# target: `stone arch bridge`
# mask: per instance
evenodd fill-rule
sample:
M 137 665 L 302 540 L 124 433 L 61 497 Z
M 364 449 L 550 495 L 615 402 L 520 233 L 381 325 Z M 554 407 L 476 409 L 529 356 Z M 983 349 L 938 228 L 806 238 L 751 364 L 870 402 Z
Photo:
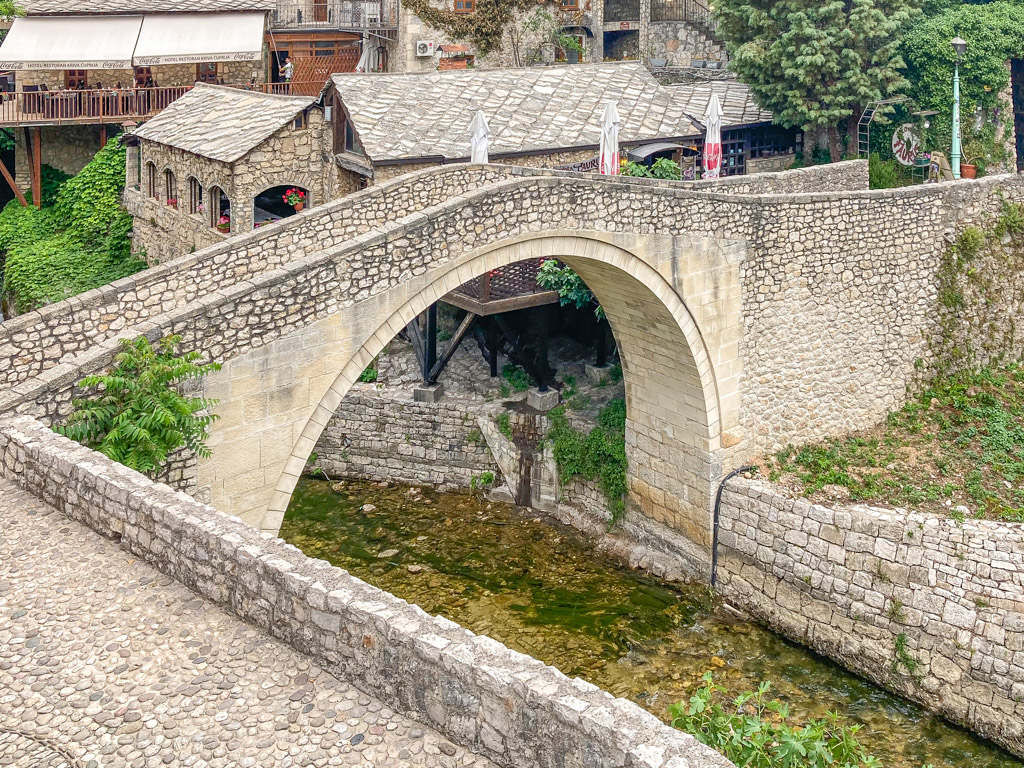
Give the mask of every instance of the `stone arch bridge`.
M 199 464 L 191 489 L 217 507 L 269 532 L 276 532 L 305 461 L 342 398 L 367 364 L 410 320 L 455 287 L 486 272 L 523 259 L 560 258 L 579 272 L 605 307 L 622 356 L 627 402 L 627 449 L 633 517 L 699 572 L 708 569 L 714 493 L 724 473 L 766 449 L 872 425 L 902 401 L 934 325 L 940 256 L 956 229 L 991 216 L 1003 198 L 1024 199 L 1024 182 L 1012 177 L 892 191 L 866 191 L 866 162 L 725 180 L 713 186 L 663 183 L 491 166 L 452 166 L 418 172 L 0 325 L 0 412 L 18 411 L 52 422 L 67 413 L 79 377 L 109 365 L 118 337 L 181 334 L 185 345 L 224 365 L 203 382 L 206 396 L 220 399 L 209 459 Z

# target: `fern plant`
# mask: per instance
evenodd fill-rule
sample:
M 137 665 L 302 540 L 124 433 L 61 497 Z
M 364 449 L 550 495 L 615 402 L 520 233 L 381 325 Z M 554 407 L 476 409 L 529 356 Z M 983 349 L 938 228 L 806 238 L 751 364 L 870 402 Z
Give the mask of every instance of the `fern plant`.
M 74 410 L 65 423 L 54 427 L 56 432 L 87 446 L 130 468 L 152 475 L 165 465 L 168 455 L 183 446 L 204 458 L 211 455 L 207 445 L 210 427 L 218 416 L 208 411 L 218 402 L 207 398 L 187 397 L 179 391 L 179 385 L 186 381 L 199 378 L 222 367 L 217 363 L 199 363 L 199 353 L 194 351 L 179 354 L 180 335 L 162 338 L 155 348 L 145 336 L 134 340 L 122 340 L 111 372 L 85 377 L 79 383 L 80 387 L 97 389 L 96 394 L 73 401 Z

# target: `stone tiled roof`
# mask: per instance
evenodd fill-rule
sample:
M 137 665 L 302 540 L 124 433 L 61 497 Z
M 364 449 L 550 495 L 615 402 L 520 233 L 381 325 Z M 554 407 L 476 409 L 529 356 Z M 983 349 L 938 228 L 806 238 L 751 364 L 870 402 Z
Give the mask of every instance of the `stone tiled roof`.
M 30 15 L 85 15 L 108 14 L 174 13 L 228 12 L 233 11 L 268 11 L 276 8 L 276 0 L 19 0 L 18 4 Z
M 313 97 L 273 95 L 222 86 L 197 83 L 195 87 L 147 122 L 132 132 L 135 136 L 187 151 L 216 160 L 233 162 L 255 147 L 293 119 L 301 111 L 316 101 Z
M 723 126 L 737 126 L 772 121 L 773 114 L 758 105 L 747 85 L 736 80 L 718 80 L 712 81 L 665 86 L 665 90 L 669 92 L 672 101 L 681 105 L 684 112 L 702 123 L 706 107 L 712 93 L 718 94 L 723 110 Z
M 334 75 L 332 79 L 371 160 L 426 157 L 465 158 L 469 153 L 468 127 L 477 109 L 486 113 L 491 130 L 490 155 L 598 145 L 600 138 L 600 121 L 605 102 L 615 101 L 621 120 L 620 141 L 633 143 L 671 137 L 697 136 L 701 131 L 685 113 L 682 102 L 670 97 L 670 90 L 659 85 L 647 69 L 640 63 L 625 62 L 497 70 L 466 70 L 403 75 L 379 74 Z

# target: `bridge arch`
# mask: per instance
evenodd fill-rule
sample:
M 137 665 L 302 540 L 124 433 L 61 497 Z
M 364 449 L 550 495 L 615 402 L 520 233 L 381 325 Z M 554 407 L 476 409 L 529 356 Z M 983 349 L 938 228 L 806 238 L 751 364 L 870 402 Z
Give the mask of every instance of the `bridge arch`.
M 455 287 L 492 269 L 532 258 L 558 258 L 573 267 L 593 290 L 605 309 L 620 349 L 626 393 L 630 498 L 646 519 L 670 527 L 689 545 L 687 554 L 697 568 L 707 562 L 711 539 L 712 485 L 722 472 L 720 400 L 710 352 L 691 312 L 667 279 L 640 256 L 600 235 L 535 233 L 487 246 L 465 258 L 430 271 L 413 280 L 405 290 L 393 289 L 377 311 L 378 321 L 364 332 L 365 337 L 354 342 L 330 385 L 318 399 L 281 467 L 260 526 L 264 531 L 278 531 L 298 479 L 323 430 L 359 375 L 408 322 Z

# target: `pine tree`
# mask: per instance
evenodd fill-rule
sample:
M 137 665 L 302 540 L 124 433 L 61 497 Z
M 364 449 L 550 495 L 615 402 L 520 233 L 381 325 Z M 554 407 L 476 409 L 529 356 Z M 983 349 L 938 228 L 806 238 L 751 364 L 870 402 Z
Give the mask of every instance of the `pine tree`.
M 749 86 L 761 104 L 774 113 L 776 124 L 811 131 L 825 129 L 833 162 L 841 158 L 839 123 L 846 120 L 852 144 L 856 139 L 856 124 L 863 109 L 869 102 L 895 95 L 907 86 L 901 72 L 905 65 L 898 51 L 902 35 L 917 11 L 918 0 L 719 0 L 715 8 L 721 34 L 731 57 L 730 68 Z

